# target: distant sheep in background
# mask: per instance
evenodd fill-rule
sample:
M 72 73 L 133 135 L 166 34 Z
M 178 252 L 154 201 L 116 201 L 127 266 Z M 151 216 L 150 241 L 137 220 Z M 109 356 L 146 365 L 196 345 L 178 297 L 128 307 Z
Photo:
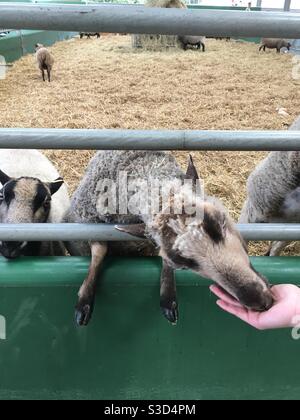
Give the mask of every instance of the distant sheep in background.
M 276 49 L 278 54 L 280 52 L 282 48 L 287 48 L 289 51 L 292 45 L 291 44 L 291 43 L 283 39 L 269 38 L 263 38 L 262 40 L 262 44 L 259 49 L 259 51 L 263 51 L 262 50 L 266 51 L 266 48 L 271 49 Z
M 97 37 L 98 40 L 101 36 L 101 34 L 97 32 L 93 33 L 95 32 L 81 32 L 80 35 L 80 39 L 83 39 L 84 35 L 85 36 L 89 39 L 92 37 Z
M 53 57 L 47 48 L 46 48 L 41 44 L 36 44 L 36 57 L 39 68 L 40 69 L 42 74 L 43 80 L 45 83 L 45 70 L 47 71 L 48 79 L 49 82 L 51 82 L 51 73 L 54 63 L 54 59 Z
M 268 157 L 259 164 L 249 177 L 247 185 L 247 198 L 242 211 L 240 219 L 240 223 L 300 223 L 300 152 L 271 152 Z M 274 242 L 271 246 L 268 254 L 271 256 L 279 255 L 282 250 L 287 246 L 288 242 Z M 295 131 L 300 130 L 300 116 L 289 129 Z
M 207 39 L 203 36 L 178 36 L 178 40 L 181 46 L 184 50 L 188 50 L 188 46 L 194 47 L 195 46 L 200 50 L 202 47 L 202 51 L 205 52 L 205 39 Z

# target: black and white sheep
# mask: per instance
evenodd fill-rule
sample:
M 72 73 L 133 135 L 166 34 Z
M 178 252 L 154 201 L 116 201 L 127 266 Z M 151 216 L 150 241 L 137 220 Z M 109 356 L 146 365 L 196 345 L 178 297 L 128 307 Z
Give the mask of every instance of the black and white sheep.
M 98 40 L 101 36 L 102 35 L 98 32 L 81 32 L 80 35 L 80 39 L 83 39 L 85 35 L 89 40 L 92 37 L 97 37 Z
M 245 245 L 232 220 L 225 209 L 217 199 L 211 197 L 197 198 L 193 206 L 202 217 L 192 218 L 185 206 L 182 213 L 169 211 L 169 203 L 157 207 L 156 211 L 149 211 L 149 191 L 147 186 L 158 183 L 175 189 L 171 203 L 183 202 L 191 206 L 195 197 L 183 182 L 188 179 L 194 185 L 199 177 L 191 159 L 187 174 L 182 172 L 174 157 L 170 154 L 161 152 L 123 151 L 101 151 L 93 158 L 82 181 L 72 199 L 69 213 L 66 217 L 66 222 L 93 223 L 111 223 L 119 225 L 118 229 L 134 236 L 139 236 L 145 240 L 141 243 L 105 243 L 95 242 L 90 245 L 83 243 L 69 243 L 69 249 L 72 255 L 86 255 L 91 251 L 92 259 L 89 272 L 79 292 L 79 299 L 76 310 L 76 320 L 79 325 L 87 325 L 90 320 L 94 306 L 97 273 L 105 256 L 109 253 L 116 255 L 127 255 L 131 251 L 139 255 L 152 255 L 158 252 L 163 259 L 163 268 L 161 276 L 161 306 L 163 313 L 170 322 L 176 323 L 178 316 L 178 309 L 174 271 L 178 269 L 190 269 L 200 275 L 215 281 L 249 308 L 263 311 L 273 304 L 267 281 L 252 268 Z M 101 204 L 109 202 L 108 189 L 116 193 L 118 203 L 121 198 L 123 209 L 106 208 Z M 141 208 L 140 212 L 125 213 L 131 201 L 140 203 Z M 124 173 L 128 177 L 129 187 L 120 186 L 120 178 Z M 127 201 L 124 197 L 127 188 L 133 192 Z M 141 186 L 138 198 L 134 186 L 136 182 Z M 163 193 L 159 189 L 158 198 L 157 203 L 161 203 Z
M 19 223 L 60 223 L 69 206 L 69 197 L 67 188 L 59 174 L 50 161 L 42 154 L 35 150 L 10 150 L 0 150 L 0 223 L 18 224 Z M 53 255 L 63 255 L 63 250 L 61 244 L 45 242 L 2 242 L 0 244 L 0 254 L 7 258 L 15 258 L 22 255 L 28 256 Z

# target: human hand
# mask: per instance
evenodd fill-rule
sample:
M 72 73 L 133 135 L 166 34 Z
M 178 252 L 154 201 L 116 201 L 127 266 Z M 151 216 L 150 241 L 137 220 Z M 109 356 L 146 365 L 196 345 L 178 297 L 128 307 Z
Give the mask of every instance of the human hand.
M 260 313 L 258 312 L 252 311 L 246 308 L 220 288 L 217 286 L 211 286 L 210 289 L 219 299 L 216 304 L 225 311 L 237 317 L 248 324 L 259 330 L 263 330 L 285 328 L 292 328 L 298 324 L 299 324 L 300 312 L 300 289 L 293 285 L 280 285 L 272 287 L 272 292 L 275 302 L 273 306 L 269 311 Z

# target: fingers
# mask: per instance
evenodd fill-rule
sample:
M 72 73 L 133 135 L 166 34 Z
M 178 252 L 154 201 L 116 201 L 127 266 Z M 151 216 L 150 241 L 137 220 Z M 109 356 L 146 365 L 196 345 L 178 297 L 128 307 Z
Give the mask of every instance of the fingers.
M 238 307 L 227 302 L 223 300 L 218 300 L 216 303 L 221 309 L 239 318 L 246 322 L 247 322 L 248 318 L 248 311 L 245 309 L 241 307 Z
M 219 307 L 226 312 L 238 318 L 249 325 L 259 330 L 261 330 L 260 318 L 260 314 L 253 311 L 250 311 L 244 307 L 237 301 L 217 286 L 211 286 L 210 288 L 211 292 L 215 294 L 219 298 L 217 302 L 218 307 Z
M 214 285 L 210 287 L 210 291 L 217 296 L 220 300 L 225 302 L 233 306 L 235 306 L 239 308 L 243 308 L 243 306 L 236 300 L 219 287 Z
M 217 304 L 221 309 L 234 316 L 238 318 L 249 325 L 259 330 L 263 329 L 262 328 L 259 318 L 260 314 L 254 312 L 250 312 L 246 309 L 242 307 L 238 307 L 230 304 L 222 300 L 217 300 Z
M 293 296 L 300 291 L 299 290 L 295 285 L 283 284 L 285 285 L 279 285 L 272 287 L 271 291 L 276 302 L 279 302 L 285 299 L 290 296 Z

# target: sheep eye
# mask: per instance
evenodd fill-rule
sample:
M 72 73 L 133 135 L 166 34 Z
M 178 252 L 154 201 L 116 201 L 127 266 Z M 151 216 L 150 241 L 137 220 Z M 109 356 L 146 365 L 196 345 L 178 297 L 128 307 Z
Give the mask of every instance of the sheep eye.
M 43 205 L 43 206 L 45 210 L 49 210 L 51 205 L 51 200 L 46 200 Z

